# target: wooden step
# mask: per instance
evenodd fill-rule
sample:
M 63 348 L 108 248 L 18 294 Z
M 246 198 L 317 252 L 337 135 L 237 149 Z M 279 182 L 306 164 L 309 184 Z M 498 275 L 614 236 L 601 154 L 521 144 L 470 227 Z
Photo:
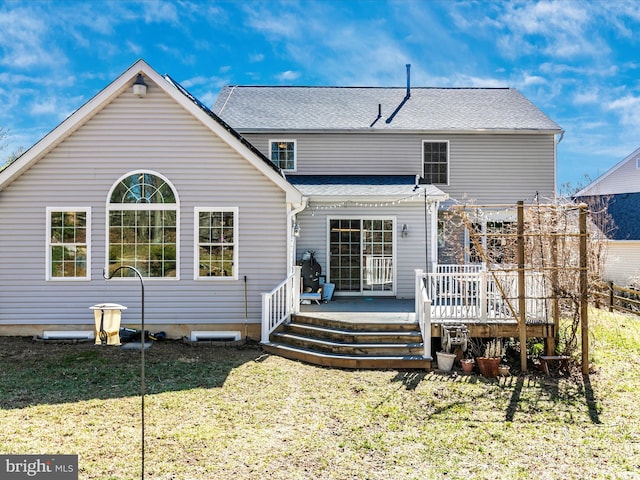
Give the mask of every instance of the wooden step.
M 432 358 L 425 358 L 419 355 L 395 355 L 357 356 L 323 352 L 313 351 L 297 347 L 270 342 L 262 345 L 263 349 L 269 353 L 291 359 L 322 366 L 337 368 L 362 369 L 431 369 Z
M 412 332 L 419 331 L 419 325 L 415 320 L 397 321 L 391 322 L 387 320 L 388 316 L 382 315 L 378 317 L 376 315 L 369 313 L 365 316 L 357 317 L 363 314 L 354 313 L 350 320 L 345 320 L 323 316 L 311 312 L 303 314 L 296 314 L 292 316 L 291 323 L 313 325 L 340 330 L 385 332 L 388 331 L 407 331 Z
M 319 314 L 315 313 L 294 315 L 291 321 L 282 325 L 271 334 L 270 341 L 263 345 L 264 349 L 273 354 L 318 365 L 341 368 L 384 369 L 394 368 L 425 369 L 431 368 L 431 358 L 424 358 L 422 336 L 417 323 L 407 315 L 383 315 L 354 313 L 357 319 L 345 318 L 344 314 L 337 316 Z
M 341 342 L 362 343 L 383 343 L 391 341 L 409 343 L 422 343 L 422 336 L 419 330 L 388 330 L 390 331 L 357 330 L 342 328 L 335 328 L 317 325 L 303 323 L 299 323 L 294 321 L 285 326 L 285 330 L 289 333 L 293 333 L 303 336 L 312 337 Z
M 276 332 L 272 337 L 272 342 L 303 348 L 309 350 L 340 354 L 369 356 L 374 355 L 420 355 L 423 350 L 423 346 L 422 342 L 417 343 L 393 342 L 394 338 L 389 339 L 385 342 L 374 342 L 370 343 L 343 341 L 339 341 L 327 340 L 320 338 L 290 333 L 286 330 L 282 332 Z

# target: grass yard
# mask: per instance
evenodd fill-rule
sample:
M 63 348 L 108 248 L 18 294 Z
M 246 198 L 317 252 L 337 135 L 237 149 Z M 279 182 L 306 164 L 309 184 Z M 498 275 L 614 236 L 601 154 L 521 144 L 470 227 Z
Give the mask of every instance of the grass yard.
M 158 343 L 146 352 L 146 479 L 306 479 L 533 479 L 640 479 L 640 319 L 591 310 L 593 374 L 588 377 L 550 378 L 536 373 L 490 381 L 474 375 L 411 371 L 354 371 L 326 369 L 265 355 L 257 347 L 233 348 L 192 347 L 174 342 Z M 24 338 L 0 338 L 0 454 L 79 454 L 80 479 L 140 479 L 140 352 L 83 344 L 69 345 L 37 343 Z

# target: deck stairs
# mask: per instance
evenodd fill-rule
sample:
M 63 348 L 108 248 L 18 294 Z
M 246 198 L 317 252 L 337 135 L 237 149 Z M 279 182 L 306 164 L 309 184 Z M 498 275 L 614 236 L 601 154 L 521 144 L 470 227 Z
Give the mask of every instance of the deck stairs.
M 376 317 L 368 313 L 352 313 L 350 318 L 333 318 L 308 312 L 293 315 L 291 320 L 272 333 L 268 343 L 264 343 L 263 347 L 268 353 L 317 365 L 338 368 L 365 369 L 431 369 L 431 359 L 423 357 L 423 345 L 419 325 L 413 321 L 392 319 L 384 316 Z

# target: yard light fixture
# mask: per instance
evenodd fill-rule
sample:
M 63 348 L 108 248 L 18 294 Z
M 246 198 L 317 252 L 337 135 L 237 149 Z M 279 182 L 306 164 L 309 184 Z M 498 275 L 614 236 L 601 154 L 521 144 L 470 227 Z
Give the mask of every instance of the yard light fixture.
M 402 237 L 407 237 L 409 233 L 408 225 L 405 222 L 402 227 Z
M 144 282 L 141 273 L 134 267 L 126 265 L 122 265 L 115 269 L 111 274 L 107 274 L 106 269 L 103 270 L 103 276 L 106 280 L 110 280 L 112 278 L 122 269 L 128 269 L 134 272 L 140 281 L 141 291 L 141 342 L 140 346 L 141 354 L 141 479 L 144 479 L 145 441 L 145 417 L 144 413 L 145 407 L 145 365 L 144 356 L 146 339 L 145 338 L 144 307 L 145 302 L 144 297 Z
M 133 85 L 133 93 L 139 97 L 141 98 L 146 96 L 147 90 L 147 86 L 145 82 L 144 81 L 142 74 L 138 73 L 136 80 Z

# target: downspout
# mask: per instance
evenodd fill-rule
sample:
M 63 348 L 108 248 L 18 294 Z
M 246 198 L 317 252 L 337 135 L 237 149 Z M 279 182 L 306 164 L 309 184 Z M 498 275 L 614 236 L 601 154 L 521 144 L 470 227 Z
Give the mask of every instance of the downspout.
M 558 139 L 557 140 L 554 144 L 554 197 L 556 197 L 556 199 L 558 195 L 557 176 L 557 147 L 561 142 L 563 139 L 565 131 L 561 131 L 561 132 Z
M 293 232 L 293 227 L 295 223 L 295 218 L 297 214 L 306 209 L 308 202 L 308 198 L 303 196 L 301 205 L 289 211 L 287 215 L 287 270 L 289 273 L 293 273 L 295 264 L 295 244 Z
M 438 262 L 438 220 L 439 206 L 440 202 L 437 200 L 431 203 L 431 245 L 431 256 L 430 269 L 427 273 L 435 272 L 435 267 Z

